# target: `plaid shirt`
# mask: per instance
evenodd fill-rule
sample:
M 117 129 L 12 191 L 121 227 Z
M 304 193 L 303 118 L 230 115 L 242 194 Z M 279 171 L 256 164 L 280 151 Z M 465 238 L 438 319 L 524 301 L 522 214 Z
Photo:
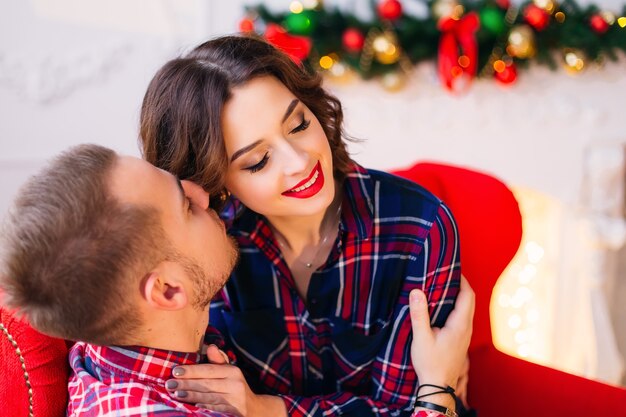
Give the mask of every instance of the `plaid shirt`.
M 206 362 L 206 356 L 194 353 L 175 352 L 142 347 L 123 347 L 113 346 L 105 347 L 79 342 L 72 347 L 69 355 L 71 374 L 69 381 L 69 391 L 68 416 L 92 417 L 146 417 L 150 416 L 169 417 L 189 415 L 205 417 L 227 417 L 231 414 L 217 413 L 175 400 L 169 395 L 164 386 L 166 380 L 172 377 L 172 369 L 178 365 L 186 365 Z M 213 332 L 209 327 L 204 344 L 214 343 Z
M 210 322 L 225 336 L 227 345 L 237 355 L 238 363 L 254 392 L 281 395 L 292 417 L 340 415 L 349 416 L 410 416 L 418 381 L 411 364 L 410 347 L 412 338 L 407 295 L 414 287 L 424 290 L 428 296 L 432 325 L 441 327 L 453 307 L 460 285 L 459 242 L 456 225 L 448 208 L 438 199 L 418 185 L 386 173 L 364 169 L 355 164 L 354 170 L 346 177 L 339 235 L 326 263 L 312 274 L 305 303 L 297 293 L 294 280 L 265 218 L 243 207 L 231 225 L 230 232 L 239 242 L 241 258 L 230 280 L 211 305 Z

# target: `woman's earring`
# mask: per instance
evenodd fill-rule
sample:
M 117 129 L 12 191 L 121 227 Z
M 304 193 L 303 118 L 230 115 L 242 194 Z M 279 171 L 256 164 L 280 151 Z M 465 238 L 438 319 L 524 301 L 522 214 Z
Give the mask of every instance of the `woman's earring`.
M 227 200 L 230 197 L 231 193 L 227 190 L 222 190 L 220 197 L 221 201 L 223 202 Z

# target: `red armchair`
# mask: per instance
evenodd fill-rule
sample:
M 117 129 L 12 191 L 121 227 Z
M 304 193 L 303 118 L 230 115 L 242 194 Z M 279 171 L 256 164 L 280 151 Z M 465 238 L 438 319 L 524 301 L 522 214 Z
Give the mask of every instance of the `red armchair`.
M 16 318 L 4 308 L 0 307 L 0 352 L 1 356 L 0 371 L 0 415 L 15 417 L 60 417 L 65 416 L 67 400 L 67 385 L 69 369 L 67 355 L 68 350 L 65 341 L 46 336 L 36 331 L 25 322 Z
M 452 210 L 459 225 L 463 271 L 476 292 L 476 314 L 474 320 L 474 332 L 469 352 L 471 362 L 469 392 L 469 401 L 481 417 L 562 416 L 569 417 L 599 415 L 626 417 L 626 389 L 605 385 L 512 357 L 496 350 L 492 342 L 489 307 L 493 286 L 518 249 L 521 238 L 521 217 L 517 203 L 511 191 L 501 182 L 491 176 L 462 168 L 430 163 L 422 163 L 396 173 L 419 183 L 444 200 Z M 0 367 L 0 414 L 9 416 L 63 417 L 67 398 L 67 349 L 63 341 L 42 335 L 0 307 L 0 344 L 2 357 Z
M 517 202 L 511 191 L 500 181 L 489 175 L 462 168 L 432 163 L 420 163 L 404 170 L 396 170 L 396 174 L 417 182 L 442 199 L 451 209 L 457 221 L 460 236 L 462 270 L 476 292 L 476 311 L 474 319 L 474 330 L 469 353 L 471 366 L 469 380 L 468 399 L 473 408 L 477 409 L 479 417 L 578 416 L 606 415 L 626 417 L 626 389 L 608 385 L 535 364 L 504 354 L 495 348 L 492 341 L 489 308 L 493 287 L 503 271 L 517 252 L 522 236 L 521 217 Z

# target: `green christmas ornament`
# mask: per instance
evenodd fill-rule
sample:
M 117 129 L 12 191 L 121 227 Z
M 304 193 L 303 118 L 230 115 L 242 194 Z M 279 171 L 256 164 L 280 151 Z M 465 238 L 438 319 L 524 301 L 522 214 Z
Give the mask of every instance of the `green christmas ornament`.
M 504 14 L 502 10 L 496 7 L 489 6 L 481 10 L 479 14 L 482 27 L 483 27 L 490 32 L 496 35 L 502 34 L 506 28 L 504 18 Z
M 287 30 L 291 33 L 298 35 L 310 35 L 313 31 L 315 27 L 316 22 L 312 12 L 304 11 L 299 13 L 291 13 L 286 17 L 284 25 Z

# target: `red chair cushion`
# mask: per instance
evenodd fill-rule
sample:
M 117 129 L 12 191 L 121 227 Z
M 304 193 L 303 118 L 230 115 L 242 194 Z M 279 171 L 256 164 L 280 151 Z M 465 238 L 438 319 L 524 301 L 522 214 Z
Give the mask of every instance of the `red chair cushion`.
M 508 187 L 493 176 L 472 170 L 438 163 L 419 163 L 409 168 L 392 172 L 396 174 L 416 182 L 443 200 L 451 210 L 457 222 L 460 237 L 462 273 L 468 278 L 476 295 L 476 311 L 474 319 L 474 328 L 470 350 L 476 347 L 492 345 L 489 309 L 490 301 L 494 285 L 519 248 L 522 235 L 521 215 L 517 201 Z
M 15 317 L 4 308 L 0 307 L 0 353 L 1 357 L 0 376 L 0 403 L 2 407 L 0 414 L 15 417 L 29 416 L 29 407 L 32 401 L 32 412 L 34 416 L 53 417 L 60 417 L 65 416 L 67 403 L 67 385 L 69 368 L 67 359 L 68 349 L 64 340 L 52 338 L 37 332 L 24 321 Z M 32 389 L 32 397 L 29 393 L 29 384 Z
M 522 360 L 498 351 L 492 347 L 476 349 L 470 355 L 470 367 L 468 395 L 471 404 L 477 409 L 479 417 L 573 416 L 615 416 L 626 417 L 626 389 L 609 385 Z
M 451 209 L 456 219 L 460 234 L 462 270 L 476 292 L 476 312 L 474 320 L 474 332 L 470 349 L 470 368 L 468 394 L 470 404 L 477 409 L 479 417 L 566 416 L 608 415 L 626 417 L 626 389 L 608 385 L 528 362 L 505 354 L 496 350 L 491 341 L 489 306 L 493 286 L 518 249 L 521 239 L 521 217 L 518 205 L 512 193 L 503 183 L 489 175 L 456 167 L 430 163 L 420 163 L 404 170 L 394 172 L 418 183 L 442 199 Z

